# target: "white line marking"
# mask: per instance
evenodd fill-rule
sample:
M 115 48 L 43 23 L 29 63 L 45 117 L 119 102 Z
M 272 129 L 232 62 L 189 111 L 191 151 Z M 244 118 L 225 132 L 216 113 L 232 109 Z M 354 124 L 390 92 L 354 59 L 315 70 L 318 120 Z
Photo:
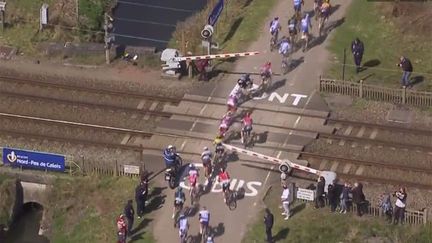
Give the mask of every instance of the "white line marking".
M 127 144 L 127 143 L 131 137 L 131 136 L 132 135 L 129 134 L 125 135 L 126 136 L 122 139 L 121 143 L 122 145 Z
M 181 152 L 184 148 L 187 142 L 187 140 L 184 140 L 184 141 L 181 146 L 180 148 Z
M 176 25 L 163 23 L 156 22 L 150 21 L 145 21 L 133 19 L 119 18 L 115 18 L 115 20 L 128 22 L 132 22 L 139 23 L 148 24 L 164 26 L 172 27 L 176 27 Z
M 185 9 L 173 8 L 160 6 L 147 4 L 137 3 L 125 1 L 120 0 L 120 1 L 117 2 L 120 3 L 132 5 L 144 7 L 155 8 L 167 10 L 183 12 L 189 12 L 191 13 L 195 11 Z

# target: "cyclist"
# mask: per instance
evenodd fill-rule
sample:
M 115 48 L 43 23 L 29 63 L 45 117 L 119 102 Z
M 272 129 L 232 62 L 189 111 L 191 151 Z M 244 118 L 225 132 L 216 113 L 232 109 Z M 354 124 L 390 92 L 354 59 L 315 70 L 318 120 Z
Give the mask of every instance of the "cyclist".
M 204 147 L 202 152 L 201 157 L 202 162 L 205 169 L 206 175 L 204 175 L 208 178 L 210 177 L 212 164 L 211 163 L 212 157 L 212 153 L 209 149 L 208 147 Z
M 242 143 L 246 142 L 244 140 L 244 138 L 246 133 L 250 133 L 252 130 L 253 119 L 251 117 L 251 112 L 247 111 L 245 115 L 242 120 L 242 124 L 243 122 L 241 137 L 242 135 Z
M 252 82 L 252 80 L 250 78 L 250 74 L 243 74 L 240 78 L 239 80 L 238 78 L 238 82 L 237 82 L 240 87 L 240 88 L 245 89 L 251 86 Z
M 289 55 L 291 51 L 291 46 L 288 39 L 284 36 L 281 41 L 280 44 L 279 50 L 279 54 L 281 54 L 283 58 L 281 59 L 286 62 L 286 60 Z
M 204 227 L 208 227 L 210 219 L 210 214 L 208 210 L 207 211 L 205 205 L 199 213 L 200 231 L 200 233 L 202 236 Z
M 312 29 L 311 21 L 308 13 L 306 13 L 302 19 L 301 22 L 301 27 L 302 37 L 300 37 L 306 41 L 306 43 L 303 48 L 303 53 L 306 49 L 309 41 L 309 29 Z
M 228 173 L 224 167 L 221 167 L 220 172 L 218 176 L 218 180 L 222 185 L 222 189 L 224 201 L 226 204 L 226 195 L 229 190 L 230 184 L 230 177 Z
M 314 4 L 315 20 L 317 20 L 318 19 L 319 11 L 323 2 L 323 0 L 314 0 Z
M 296 36 L 298 31 L 297 30 L 297 19 L 294 17 L 292 17 L 288 22 L 288 29 L 291 40 L 291 43 L 294 44 L 294 40 Z
M 272 36 L 273 37 L 275 42 L 277 42 L 278 36 L 279 31 L 281 30 L 281 26 L 279 22 L 279 18 L 277 17 L 275 17 L 270 23 L 270 32 Z
M 189 225 L 187 217 L 183 214 L 182 213 L 179 217 L 179 235 L 181 239 L 186 239 L 189 227 Z
M 194 165 L 195 164 L 190 163 L 189 165 L 188 172 L 188 177 L 190 189 L 190 192 L 192 192 L 192 188 L 196 187 L 197 186 L 198 178 L 199 176 L 198 171 Z
M 230 109 L 223 117 L 220 124 L 219 129 L 219 136 L 220 136 L 224 137 L 230 126 L 232 122 L 233 118 L 233 113 Z
M 206 240 L 206 243 L 214 243 L 214 240 L 212 236 L 208 236 Z
M 322 19 L 321 27 L 322 26 L 323 26 L 325 22 L 326 20 L 327 22 L 330 12 L 331 5 L 330 5 L 329 1 L 324 1 L 321 6 L 320 9 L 320 15 Z
M 176 213 L 176 209 L 178 209 L 180 211 L 182 210 L 183 206 L 184 203 L 186 199 L 185 200 L 185 195 L 183 191 L 182 192 L 182 187 L 178 187 L 175 193 L 174 205 L 173 209 L 173 213 L 172 218 L 174 218 Z
M 177 159 L 176 148 L 172 145 L 168 145 L 168 146 L 163 152 L 164 162 L 165 160 L 166 168 L 167 168 L 175 166 L 176 168 L 178 160 Z
M 262 85 L 264 82 L 264 80 L 269 79 L 271 79 L 272 74 L 271 63 L 272 62 L 268 61 L 261 67 L 260 71 L 260 75 L 262 79 Z
M 215 154 L 219 154 L 221 155 L 225 152 L 225 148 L 222 143 L 223 141 L 222 142 L 223 137 L 219 135 L 215 138 L 215 139 L 213 143 L 214 143 L 215 147 Z
M 236 112 L 238 104 L 238 97 L 236 96 L 231 95 L 228 97 L 227 104 L 227 111 Z
M 295 13 L 297 14 L 301 12 L 301 5 L 304 5 L 304 1 L 302 0 L 293 0 L 294 8 Z

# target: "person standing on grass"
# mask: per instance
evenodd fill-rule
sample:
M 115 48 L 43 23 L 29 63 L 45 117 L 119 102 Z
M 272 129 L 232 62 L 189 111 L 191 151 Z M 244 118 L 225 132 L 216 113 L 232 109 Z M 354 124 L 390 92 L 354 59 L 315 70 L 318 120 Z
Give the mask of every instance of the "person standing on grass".
M 128 200 L 127 203 L 124 208 L 124 214 L 127 220 L 127 226 L 128 232 L 131 232 L 133 225 L 134 220 L 134 216 L 135 212 L 132 204 L 133 202 L 132 200 Z
M 283 185 L 283 191 L 281 196 L 282 206 L 284 210 L 285 211 L 281 214 L 284 215 L 286 215 L 285 216 L 284 220 L 288 220 L 290 216 L 289 203 L 289 199 L 290 191 L 287 185 Z
M 352 42 L 351 47 L 351 49 L 356 67 L 356 73 L 359 73 L 360 71 L 361 63 L 364 51 L 364 47 L 363 42 L 360 41 L 359 38 L 357 38 Z
M 268 243 L 272 243 L 273 241 L 272 233 L 272 229 L 274 222 L 274 217 L 273 215 L 268 208 L 266 208 L 265 213 L 264 219 L 264 223 L 266 228 L 266 239 Z
M 401 55 L 399 64 L 395 64 L 400 67 L 402 68 L 403 74 L 401 80 L 401 84 L 403 88 L 410 87 L 411 87 L 410 80 L 410 76 L 413 71 L 413 67 L 410 60 L 407 58 Z
M 315 208 L 320 208 L 324 207 L 325 203 L 324 202 L 324 196 L 325 180 L 323 176 L 319 177 L 316 189 L 316 199 L 315 204 L 316 202 Z
M 330 184 L 328 186 L 328 198 L 331 210 L 331 212 L 335 212 L 337 205 L 337 194 L 335 186 L 336 185 Z
M 391 200 L 390 194 L 386 192 L 387 193 L 383 193 L 380 197 L 378 205 L 381 209 L 383 213 L 386 217 L 386 221 L 387 221 L 391 223 L 393 210 Z
M 398 199 L 396 199 L 394 214 L 394 224 L 398 224 L 400 222 L 402 225 L 403 223 L 404 218 L 406 203 L 407 196 L 406 189 L 402 187 L 401 187 L 399 191 L 396 192 L 392 195 L 394 196 Z
M 135 192 L 135 198 L 137 206 L 137 213 L 139 220 L 142 216 L 143 218 L 145 207 L 145 201 L 146 199 L 147 191 L 145 183 L 142 182 L 136 187 Z
M 348 183 L 345 183 L 343 188 L 342 191 L 340 198 L 340 209 L 341 207 L 340 213 L 341 213 L 345 214 L 347 211 L 347 205 L 349 198 L 350 187 Z
M 353 199 L 353 203 L 355 203 L 357 207 L 357 214 L 358 216 L 362 216 L 365 212 L 364 207 L 365 200 L 365 196 L 362 189 L 362 185 L 363 184 L 355 182 L 354 187 L 352 190 Z
M 125 219 L 125 215 L 121 214 L 117 220 L 116 222 L 117 226 L 117 234 L 118 238 L 117 243 L 126 243 L 127 233 L 127 227 Z

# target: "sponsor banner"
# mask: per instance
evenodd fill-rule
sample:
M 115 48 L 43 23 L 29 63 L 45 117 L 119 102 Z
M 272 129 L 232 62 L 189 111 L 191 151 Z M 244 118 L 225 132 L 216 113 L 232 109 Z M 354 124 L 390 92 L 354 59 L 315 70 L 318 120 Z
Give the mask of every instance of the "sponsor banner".
M 37 152 L 33 151 L 23 150 L 11 148 L 3 148 L 3 164 L 13 166 L 11 167 L 16 167 L 34 169 L 53 171 L 64 172 L 65 170 L 65 156 L 63 155 Z

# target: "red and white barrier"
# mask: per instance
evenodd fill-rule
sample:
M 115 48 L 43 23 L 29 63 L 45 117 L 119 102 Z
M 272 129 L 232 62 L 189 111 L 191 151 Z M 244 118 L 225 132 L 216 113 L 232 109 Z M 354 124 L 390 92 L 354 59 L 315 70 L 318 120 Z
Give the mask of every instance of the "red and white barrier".
M 232 53 L 220 54 L 208 55 L 196 56 L 176 57 L 173 58 L 174 61 L 189 61 L 194 60 L 213 59 L 227 58 L 236 57 L 240 57 L 251 56 L 259 54 L 260 53 L 256 51 L 254 52 L 250 52 Z
M 236 147 L 235 146 L 223 143 L 223 147 L 224 146 L 229 150 L 234 151 L 251 156 L 266 160 L 275 163 L 282 164 L 287 163 L 290 167 L 310 173 L 318 175 L 322 174 L 322 171 L 321 171 L 311 168 L 294 163 L 288 159 L 284 159 L 284 160 L 265 155 L 259 153 L 244 149 Z

